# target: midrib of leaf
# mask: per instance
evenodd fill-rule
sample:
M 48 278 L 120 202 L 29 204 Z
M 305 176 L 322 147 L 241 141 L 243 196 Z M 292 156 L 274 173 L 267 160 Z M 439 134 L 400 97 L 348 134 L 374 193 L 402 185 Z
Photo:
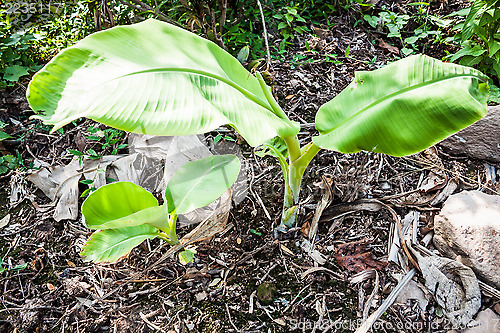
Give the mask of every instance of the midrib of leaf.
M 106 252 L 115 248 L 120 245 L 126 242 L 128 242 L 135 239 L 136 238 L 142 238 L 149 235 L 157 237 L 155 236 L 158 234 L 154 233 L 144 233 L 144 234 L 133 236 L 127 238 L 112 245 L 111 245 L 104 250 L 100 252 L 97 253 L 100 255 L 101 255 Z M 113 229 L 109 229 L 107 230 L 111 230 Z
M 215 79 L 227 84 L 238 91 L 246 97 L 255 103 L 268 110 L 274 114 L 273 110 L 269 106 L 264 103 L 256 96 L 252 93 L 238 85 L 232 81 L 223 77 L 206 71 L 187 68 L 165 67 L 167 68 L 157 68 L 140 71 L 133 72 L 125 74 L 114 78 L 108 81 L 104 82 L 105 83 L 129 76 L 148 73 L 162 73 L 166 72 L 179 73 L 185 73 L 203 76 Z
M 335 127 L 327 131 L 320 133 L 321 135 L 325 135 L 330 133 L 336 129 L 342 126 L 351 120 L 372 107 L 396 96 L 401 95 L 413 90 L 418 89 L 427 85 L 432 85 L 446 80 L 453 79 L 460 77 L 475 77 L 483 82 L 487 82 L 475 74 L 458 74 L 451 77 L 439 78 L 427 81 L 405 88 L 399 90 L 376 100 L 358 111 L 351 116 L 347 118 L 342 122 Z
M 137 220 L 137 216 L 139 216 L 139 212 L 140 213 L 145 210 L 157 210 L 161 212 L 161 210 L 157 208 L 164 206 L 162 205 L 158 206 L 153 206 L 144 208 L 138 211 L 128 215 L 113 220 L 107 221 L 101 224 L 87 225 L 90 229 L 101 230 L 108 230 L 118 228 L 123 228 L 121 227 L 114 227 L 107 229 L 103 229 L 103 227 L 105 227 L 113 223 L 117 223 L 115 222 L 121 220 L 123 221 L 119 221 L 124 224 L 129 223 L 131 223 Z M 150 222 L 145 222 L 139 225 L 148 224 L 152 221 L 148 221 Z M 122 226 L 125 227 L 136 227 L 134 226 Z
M 174 209 L 172 212 L 168 212 L 171 214 L 175 214 L 175 213 L 179 206 L 180 207 L 189 195 L 194 189 L 202 180 L 207 174 L 216 168 L 224 164 L 227 164 L 231 162 L 232 161 L 223 161 L 216 165 L 215 165 L 204 173 L 202 175 L 186 194 L 184 196 L 180 203 Z

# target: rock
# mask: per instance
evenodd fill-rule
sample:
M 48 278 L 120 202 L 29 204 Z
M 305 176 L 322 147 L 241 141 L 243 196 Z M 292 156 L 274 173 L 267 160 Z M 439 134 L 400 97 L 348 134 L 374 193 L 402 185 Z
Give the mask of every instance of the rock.
M 485 160 L 496 163 L 500 163 L 500 106 L 490 106 L 488 109 L 488 114 L 481 120 L 440 142 L 439 145 L 446 152 L 452 155 L 465 155 L 472 158 Z
M 433 240 L 435 245 L 444 256 L 455 259 L 472 268 L 478 277 L 500 289 L 500 195 L 490 195 L 477 191 L 467 191 L 450 196 L 445 202 L 440 214 L 435 217 L 434 224 L 435 234 Z
M 196 301 L 199 302 L 204 301 L 207 297 L 208 296 L 206 292 L 204 291 L 201 292 L 195 295 Z
M 277 293 L 277 289 L 275 285 L 269 282 L 265 282 L 258 286 L 257 291 L 257 297 L 260 302 L 265 305 L 269 305 L 273 302 L 275 298 Z
M 462 332 L 464 333 L 500 333 L 500 316 L 496 314 L 490 309 L 485 310 L 480 312 L 475 320 L 476 326 L 467 329 Z

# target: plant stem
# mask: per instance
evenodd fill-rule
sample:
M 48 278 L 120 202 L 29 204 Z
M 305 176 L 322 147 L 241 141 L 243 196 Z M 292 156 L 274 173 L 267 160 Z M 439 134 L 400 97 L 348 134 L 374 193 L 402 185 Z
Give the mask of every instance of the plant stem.
M 177 214 L 172 214 L 169 222 L 170 228 L 170 232 L 169 230 L 168 236 L 174 243 L 175 244 L 179 243 L 176 233 L 176 228 Z
M 175 245 L 176 243 L 171 240 L 165 233 L 159 232 L 158 231 L 157 236 L 158 238 L 162 239 L 167 242 L 167 243 L 171 245 Z
M 301 156 L 301 151 L 299 142 L 297 136 L 289 136 L 291 137 L 287 137 L 283 138 L 287 146 L 287 147 L 289 154 L 290 166 L 292 162 L 293 162 Z
M 299 146 L 299 157 L 294 159 L 293 159 L 291 151 L 289 149 L 290 157 L 290 162 L 288 170 L 288 183 L 285 187 L 283 210 L 281 221 L 283 225 L 289 228 L 294 227 L 297 222 L 297 218 L 299 197 L 302 178 L 307 167 L 314 157 L 322 149 L 311 142 L 301 150 Z M 288 148 L 292 146 L 293 142 L 289 145 L 289 141 L 285 139 Z M 298 145 L 298 139 L 297 142 L 297 147 Z

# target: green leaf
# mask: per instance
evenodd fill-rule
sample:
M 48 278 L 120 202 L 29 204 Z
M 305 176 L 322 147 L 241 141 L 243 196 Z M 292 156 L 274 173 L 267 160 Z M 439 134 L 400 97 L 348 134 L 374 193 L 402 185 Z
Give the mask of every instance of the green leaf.
M 20 58 L 20 55 L 19 55 L 12 50 L 10 47 L 1 53 L 1 58 L 2 62 L 6 64 L 11 63 Z
M 489 57 L 493 57 L 500 49 L 500 42 L 494 39 L 490 39 L 488 43 L 489 53 Z
M 0 142 L 6 139 L 12 138 L 13 137 L 3 131 L 0 131 Z
M 145 240 L 155 238 L 158 234 L 157 228 L 147 225 L 141 225 L 139 226 L 104 230 L 95 232 L 91 236 L 84 246 L 81 255 L 85 257 L 84 261 L 92 261 L 97 263 L 104 262 L 115 262 L 127 255 L 133 248 L 141 243 Z
M 179 260 L 181 264 L 185 265 L 189 263 L 194 261 L 194 257 L 197 252 L 194 248 L 190 248 L 178 253 Z
M 363 17 L 365 21 L 367 21 L 371 27 L 372 26 L 373 28 L 377 28 L 380 19 L 379 18 L 379 17 L 368 15 L 364 15 Z
M 322 148 L 335 150 L 345 153 L 354 153 L 362 150 L 371 151 L 397 156 L 403 156 L 418 152 L 428 147 L 480 119 L 486 114 L 486 102 L 488 95 L 487 77 L 478 71 L 468 67 L 442 62 L 426 56 L 420 55 L 409 57 L 372 72 L 356 72 L 354 81 L 336 97 L 321 107 L 316 117 L 316 127 L 320 135 L 313 138 L 314 143 Z
M 288 28 L 288 24 L 285 22 L 280 22 L 278 26 L 278 30 L 282 30 L 283 29 Z
M 23 263 L 25 264 L 21 264 L 16 266 L 11 269 L 11 271 L 17 271 L 25 269 L 28 265 L 28 263 Z
M 184 214 L 198 208 L 206 206 L 218 198 L 236 181 L 240 168 L 240 164 L 238 158 L 234 155 L 216 155 L 192 162 L 187 163 L 178 169 L 167 185 L 165 194 L 169 213 L 174 214 Z
M 474 45 L 472 46 L 468 43 L 467 43 L 463 45 L 463 48 L 458 51 L 451 57 L 450 61 L 453 62 L 462 57 L 467 56 L 479 57 L 480 56 L 487 51 L 478 45 Z
M 255 154 L 260 157 L 268 156 L 272 156 L 278 158 L 284 158 L 288 157 L 288 152 L 287 148 L 286 143 L 282 138 L 276 137 L 269 140 L 255 150 Z
M 54 126 L 53 131 L 80 117 L 86 117 L 113 127 L 131 132 L 154 135 L 185 135 L 205 133 L 225 124 L 231 124 L 253 147 L 275 136 L 288 136 L 297 134 L 300 128 L 299 124 L 289 120 L 273 98 L 269 87 L 264 86 L 239 63 L 237 59 L 211 42 L 175 26 L 152 19 L 137 24 L 117 27 L 92 34 L 75 45 L 61 52 L 33 77 L 27 92 L 29 103 L 38 114 L 34 117 Z
M 238 53 L 237 58 L 240 63 L 243 63 L 247 61 L 250 51 L 250 47 L 251 46 L 247 45 L 240 49 L 240 50 Z
M 489 101 L 499 104 L 500 104 L 500 88 L 492 84 L 490 84 L 490 92 Z
M 70 153 L 76 156 L 83 156 L 83 153 L 77 150 L 70 150 L 72 149 L 68 150 L 69 152 Z
M 9 81 L 14 81 L 12 82 L 18 81 L 20 77 L 24 76 L 29 74 L 25 67 L 23 67 L 18 65 L 14 65 L 5 68 L 3 79 Z
M 493 6 L 494 6 L 497 0 L 475 0 L 472 5 L 469 12 L 463 25 L 462 34 L 462 42 L 471 38 L 477 25 L 478 18 Z
M 82 206 L 82 212 L 85 222 L 90 229 L 105 229 L 129 227 L 145 224 L 149 224 L 165 231 L 169 231 L 168 217 L 165 206 L 158 206 L 158 201 L 151 193 L 136 184 L 129 182 L 116 182 L 101 187 L 88 196 Z

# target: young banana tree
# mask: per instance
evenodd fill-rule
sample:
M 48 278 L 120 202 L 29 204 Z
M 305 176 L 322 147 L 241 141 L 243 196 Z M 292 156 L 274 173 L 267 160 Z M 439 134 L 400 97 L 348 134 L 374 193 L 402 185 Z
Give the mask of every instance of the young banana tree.
M 195 209 L 206 206 L 218 198 L 236 181 L 240 168 L 240 164 L 236 155 L 222 155 L 208 157 L 200 160 L 186 163 L 176 171 L 167 185 L 164 197 L 164 204 L 160 205 L 155 197 L 145 189 L 131 182 L 117 182 L 102 186 L 90 195 L 82 205 L 82 214 L 87 227 L 98 231 L 94 232 L 84 246 L 81 254 L 87 260 L 97 262 L 114 262 L 126 255 L 136 246 L 146 239 L 160 238 L 172 245 L 179 243 L 176 232 L 176 223 L 178 215 L 187 213 Z
M 267 86 L 259 73 L 252 75 L 236 59 L 213 43 L 172 25 L 151 19 L 138 24 L 117 27 L 93 34 L 60 53 L 32 78 L 27 94 L 30 105 L 44 123 L 54 125 L 52 132 L 76 119 L 86 117 L 113 127 L 132 132 L 154 135 L 184 135 L 204 133 L 223 125 L 231 125 L 252 146 L 265 145 L 269 153 L 277 158 L 283 170 L 285 185 L 281 230 L 296 225 L 301 179 L 308 165 L 321 148 L 346 153 L 354 153 L 362 150 L 398 156 L 403 156 L 419 152 L 478 120 L 486 114 L 486 103 L 489 92 L 486 76 L 474 69 L 440 61 L 423 55 L 409 57 L 372 72 L 356 72 L 354 80 L 338 95 L 320 108 L 316 116 L 316 128 L 319 133 L 311 142 L 301 147 L 297 138 L 300 127 L 298 123 L 290 120 L 274 98 L 271 89 Z M 285 150 L 279 149 L 280 144 L 287 146 Z

